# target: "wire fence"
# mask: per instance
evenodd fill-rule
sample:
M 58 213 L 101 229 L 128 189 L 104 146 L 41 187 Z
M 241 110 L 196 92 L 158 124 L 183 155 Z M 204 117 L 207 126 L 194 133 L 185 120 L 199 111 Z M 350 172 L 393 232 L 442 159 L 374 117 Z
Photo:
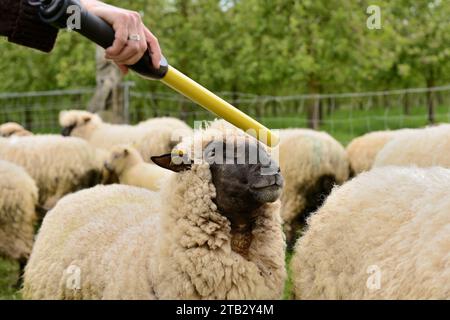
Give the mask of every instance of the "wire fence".
M 345 144 L 354 137 L 370 131 L 424 126 L 430 123 L 450 122 L 450 85 L 438 87 L 358 93 L 276 96 L 259 96 L 251 94 L 234 92 L 221 92 L 220 96 L 270 128 L 309 127 L 327 131 Z M 95 87 L 85 89 L 19 93 L 0 93 L 0 123 L 12 121 L 20 123 L 33 132 L 46 133 L 59 132 L 58 115 L 61 110 L 74 109 L 86 109 L 89 102 L 95 91 Z M 122 118 L 133 124 L 152 117 L 171 116 L 179 118 L 192 125 L 195 120 L 209 120 L 215 118 L 212 114 L 176 93 L 142 92 L 136 91 L 127 83 L 123 101 Z

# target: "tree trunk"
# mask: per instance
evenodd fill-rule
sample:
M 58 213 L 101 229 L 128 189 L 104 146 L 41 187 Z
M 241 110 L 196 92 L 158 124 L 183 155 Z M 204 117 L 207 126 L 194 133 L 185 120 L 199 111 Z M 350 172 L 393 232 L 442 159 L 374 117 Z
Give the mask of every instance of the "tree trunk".
M 122 85 L 123 76 L 119 69 L 113 62 L 109 61 L 104 58 L 104 49 L 97 47 L 96 54 L 96 80 L 97 84 L 95 93 L 88 105 L 88 111 L 98 113 L 105 121 L 113 123 L 123 123 L 126 119 L 124 107 L 124 89 Z

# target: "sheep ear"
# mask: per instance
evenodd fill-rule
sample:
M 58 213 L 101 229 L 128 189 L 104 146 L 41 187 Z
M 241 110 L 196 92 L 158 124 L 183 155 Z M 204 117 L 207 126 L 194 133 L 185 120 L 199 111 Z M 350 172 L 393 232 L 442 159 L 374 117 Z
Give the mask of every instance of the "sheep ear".
M 188 160 L 187 157 L 181 157 L 177 155 L 167 154 L 164 155 L 151 157 L 151 160 L 157 165 L 163 168 L 176 172 L 182 172 L 191 169 L 192 161 Z M 174 157 L 173 159 L 171 158 Z

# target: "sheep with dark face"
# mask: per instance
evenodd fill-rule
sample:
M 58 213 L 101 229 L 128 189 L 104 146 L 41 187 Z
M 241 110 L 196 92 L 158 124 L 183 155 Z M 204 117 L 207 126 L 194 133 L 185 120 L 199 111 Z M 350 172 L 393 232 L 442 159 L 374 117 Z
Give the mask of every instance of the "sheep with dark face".
M 327 133 L 306 129 L 286 129 L 280 131 L 280 138 L 279 153 L 281 170 L 286 182 L 281 199 L 281 214 L 283 221 L 283 225 L 289 247 L 293 246 L 297 237 L 302 231 L 308 216 L 320 207 L 335 185 L 339 185 L 345 182 L 349 176 L 349 163 L 343 146 Z
M 242 133 L 227 134 L 226 138 L 220 138 L 205 129 L 184 140 L 172 153 L 183 157 L 167 155 L 152 158 L 156 164 L 176 172 L 162 187 L 160 194 L 128 186 L 102 186 L 80 192 L 62 199 L 45 219 L 25 273 L 24 297 L 34 299 L 276 299 L 282 296 L 286 275 L 284 257 L 285 245 L 281 226 L 279 198 L 283 182 L 277 166 L 260 143 Z M 74 269 L 79 271 L 79 290 L 67 285 Z M 255 162 L 250 160 L 257 149 L 260 153 Z

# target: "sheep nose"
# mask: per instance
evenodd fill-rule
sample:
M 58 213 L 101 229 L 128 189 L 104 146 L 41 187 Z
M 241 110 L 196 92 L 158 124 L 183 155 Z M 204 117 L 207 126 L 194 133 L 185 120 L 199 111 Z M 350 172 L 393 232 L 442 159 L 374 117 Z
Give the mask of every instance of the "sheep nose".
M 74 124 L 69 126 L 63 127 L 63 128 L 61 132 L 62 135 L 65 136 L 70 136 L 73 130 L 76 126 L 76 124 Z
M 261 167 L 261 174 L 264 175 L 275 175 L 280 173 L 280 169 L 278 165 L 275 161 L 270 161 L 270 163 Z
M 69 127 L 64 127 L 61 132 L 61 135 L 64 136 L 70 136 L 71 128 Z

